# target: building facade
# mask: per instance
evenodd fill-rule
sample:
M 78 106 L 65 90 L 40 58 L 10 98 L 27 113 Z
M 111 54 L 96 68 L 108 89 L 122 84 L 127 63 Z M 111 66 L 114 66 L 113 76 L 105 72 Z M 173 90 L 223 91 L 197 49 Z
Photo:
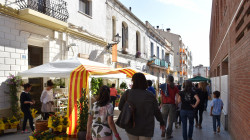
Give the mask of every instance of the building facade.
M 131 67 L 138 70 L 149 73 L 157 77 L 156 85 L 165 82 L 168 74 L 174 75 L 177 83 L 178 77 L 177 71 L 180 66 L 180 59 L 177 59 L 179 63 L 175 63 L 175 57 L 180 54 L 180 36 L 176 34 L 176 43 L 172 43 L 172 38 L 167 36 L 163 36 L 148 22 L 144 23 L 132 13 L 131 9 L 126 8 L 122 3 L 117 0 L 80 0 L 76 1 L 62 0 L 46 0 L 42 1 L 32 0 L 22 0 L 18 1 L 14 0 L 0 0 L 0 115 L 4 116 L 8 116 L 10 105 L 9 103 L 10 97 L 5 93 L 7 89 L 5 82 L 9 74 L 17 75 L 20 72 L 49 62 L 66 59 L 74 57 L 79 57 L 102 63 L 115 68 Z M 30 82 L 33 86 L 31 93 L 39 106 L 40 95 L 48 78 L 26 78 L 25 82 Z M 117 62 L 112 62 L 112 54 L 107 46 L 115 41 L 114 38 L 118 33 L 121 37 L 121 41 L 117 45 Z M 173 45 L 179 47 L 177 49 Z
M 187 46 L 184 44 L 180 35 L 169 32 L 171 31 L 169 28 L 165 30 L 163 29 L 159 29 L 157 30 L 161 36 L 168 40 L 170 43 L 174 51 L 173 56 L 174 62 L 174 66 L 173 70 L 177 73 L 174 74 L 176 80 L 175 82 L 183 83 L 184 81 L 188 79 L 188 75 L 191 77 L 190 73 L 191 75 L 190 69 L 192 69 L 193 68 L 189 66 L 192 65 L 192 55 L 191 51 L 189 51 Z
M 224 125 L 230 132 L 234 139 L 249 139 L 249 118 L 250 114 L 249 109 L 250 104 L 248 100 L 250 90 L 249 86 L 250 76 L 249 78 L 250 67 L 249 63 L 250 57 L 249 53 L 250 47 L 250 41 L 249 43 L 250 33 L 249 31 L 250 27 L 249 25 L 250 21 L 249 14 L 250 0 L 233 0 L 229 1 L 221 0 L 213 0 L 212 9 L 210 31 L 210 72 L 212 84 L 212 91 L 217 90 L 221 92 L 221 98 L 224 103 L 224 107 L 222 115 Z
M 209 67 L 206 67 L 202 65 L 198 65 L 198 66 L 193 67 L 193 77 L 200 76 L 207 78 L 209 78 Z
M 174 52 L 171 49 L 169 42 L 162 37 L 160 35 L 154 27 L 147 21 L 146 20 L 147 31 L 148 31 L 147 33 L 149 37 L 149 41 L 148 43 L 150 46 L 149 52 L 147 53 L 151 54 L 149 56 L 148 67 L 147 72 L 157 77 L 158 79 L 156 83 L 158 85 L 166 82 L 167 74 L 171 74 L 167 72 L 170 69 L 171 65 L 171 61 L 168 57 L 170 56 L 168 55 Z

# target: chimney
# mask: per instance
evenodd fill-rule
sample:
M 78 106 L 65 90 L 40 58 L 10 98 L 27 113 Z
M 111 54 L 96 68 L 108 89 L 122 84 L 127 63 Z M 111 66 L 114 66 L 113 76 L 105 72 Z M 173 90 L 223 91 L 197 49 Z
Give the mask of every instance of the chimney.
M 166 29 L 168 33 L 169 32 L 172 30 L 169 28 Z
M 132 9 L 130 6 L 129 8 L 130 12 Z
M 159 29 L 159 26 L 157 26 L 157 29 Z

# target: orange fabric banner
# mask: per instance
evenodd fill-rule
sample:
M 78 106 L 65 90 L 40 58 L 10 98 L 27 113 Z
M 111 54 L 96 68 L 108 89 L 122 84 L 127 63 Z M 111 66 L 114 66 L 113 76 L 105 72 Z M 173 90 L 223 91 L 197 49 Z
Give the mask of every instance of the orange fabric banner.
M 117 62 L 117 44 L 116 44 L 112 46 L 112 62 Z

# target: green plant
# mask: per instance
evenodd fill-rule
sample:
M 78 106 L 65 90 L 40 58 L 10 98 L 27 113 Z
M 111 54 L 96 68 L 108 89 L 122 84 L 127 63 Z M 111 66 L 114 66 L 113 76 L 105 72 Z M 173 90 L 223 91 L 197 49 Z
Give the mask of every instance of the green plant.
M 158 100 L 159 104 L 161 104 L 161 97 L 159 95 Z
M 123 92 L 119 89 L 117 89 L 117 93 L 119 94 Z
M 103 81 L 102 78 L 92 78 L 91 83 L 91 90 L 93 95 L 98 95 L 100 87 L 103 85 Z
M 86 89 L 83 88 L 82 91 L 82 95 L 78 101 L 77 100 L 78 114 L 78 131 L 86 131 L 87 129 L 88 113 L 89 109 L 88 108 L 88 100 L 86 96 Z
M 111 88 L 112 85 L 109 83 L 107 83 L 107 86 Z
M 54 88 L 58 87 L 56 86 L 65 87 L 65 81 L 62 79 L 56 79 L 52 82 L 54 83 Z
M 126 83 L 124 82 L 123 81 L 120 85 L 120 88 L 123 89 L 127 89 L 128 88 Z
M 35 138 L 37 140 L 41 140 L 45 137 L 44 136 L 42 133 L 44 132 L 36 131 L 32 133 L 33 138 Z
M 52 126 L 55 128 L 59 126 L 60 124 L 60 119 L 57 115 L 53 115 L 52 118 Z
M 10 75 L 6 81 L 7 86 L 8 84 L 9 90 L 9 91 L 5 93 L 8 93 L 10 96 L 11 109 L 13 116 L 18 117 L 16 118 L 20 119 L 20 109 L 17 103 L 18 102 L 18 98 L 17 93 L 18 93 L 18 89 L 23 83 L 23 82 L 20 76 L 15 76 L 11 74 Z

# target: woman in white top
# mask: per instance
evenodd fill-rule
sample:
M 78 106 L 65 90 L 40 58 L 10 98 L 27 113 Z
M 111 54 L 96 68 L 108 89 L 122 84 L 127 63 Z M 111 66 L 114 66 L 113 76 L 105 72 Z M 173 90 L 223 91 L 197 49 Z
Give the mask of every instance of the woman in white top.
M 53 83 L 50 79 L 48 82 L 47 80 L 47 86 L 45 90 L 44 89 L 40 98 L 40 100 L 42 103 L 41 111 L 43 114 L 43 119 L 46 120 L 49 118 L 49 114 L 53 114 L 54 110 L 53 108 L 54 104 L 53 97 L 53 91 L 52 89 L 54 84 Z

